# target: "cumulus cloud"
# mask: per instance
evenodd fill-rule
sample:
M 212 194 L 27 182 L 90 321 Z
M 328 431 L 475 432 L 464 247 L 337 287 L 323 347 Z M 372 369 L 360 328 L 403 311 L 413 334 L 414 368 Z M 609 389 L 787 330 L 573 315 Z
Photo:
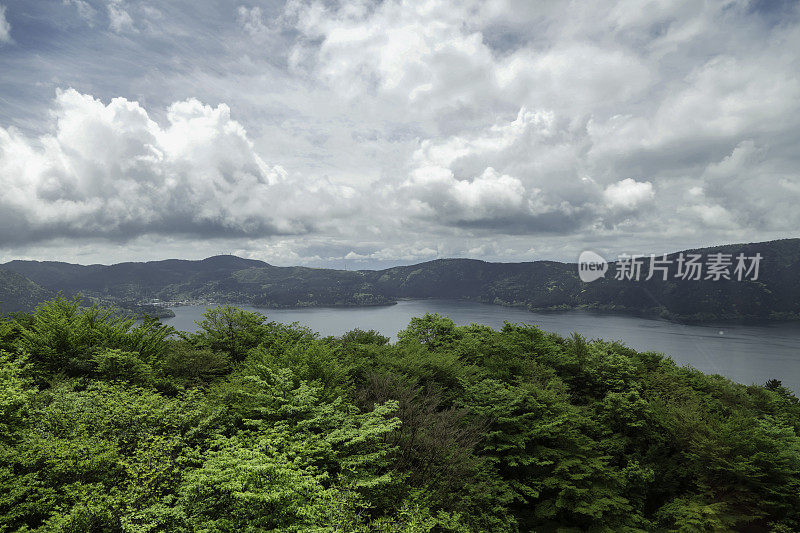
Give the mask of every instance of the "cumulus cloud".
M 338 88 L 355 95 L 363 91 L 377 90 L 423 104 L 444 91 L 455 100 L 488 87 L 492 82 L 493 59 L 490 50 L 483 44 L 481 33 L 464 29 L 463 17 L 469 8 L 438 1 L 421 3 L 391 1 L 375 5 L 365 2 L 344 3 L 328 8 L 317 2 L 293 5 L 297 19 L 297 27 L 305 36 L 320 43 L 316 50 L 298 48 L 295 58 L 299 66 L 302 59 L 311 59 L 310 67 L 324 79 Z M 459 85 L 459 93 L 450 92 Z M 310 52 L 314 57 L 307 58 L 305 52 Z
M 11 28 L 10 23 L 7 21 L 5 13 L 6 11 L 6 7 L 0 4 L 0 46 L 4 43 L 9 43 L 12 41 L 10 32 Z
M 587 232 L 612 238 L 607 232 L 651 233 L 659 228 L 691 235 L 703 229 L 790 231 L 799 219 L 789 206 L 797 200 L 796 151 L 788 139 L 799 140 L 800 82 L 793 74 L 800 66 L 795 50 L 800 43 L 797 8 L 782 13 L 783 24 L 746 2 L 658 3 L 646 11 L 624 2 L 599 3 L 566 10 L 553 5 L 511 1 L 446 3 L 435 0 L 421 4 L 391 0 L 379 3 L 293 2 L 290 9 L 305 40 L 295 45 L 294 67 L 317 78 L 341 98 L 356 98 L 362 105 L 374 101 L 414 122 L 427 126 L 406 168 L 387 188 L 400 199 L 396 207 L 431 223 L 493 233 Z M 702 194 L 688 197 L 684 191 L 699 184 Z M 744 156 L 758 146 L 757 155 Z
M 498 174 L 493 168 L 489 167 L 480 175 L 470 180 L 460 180 L 455 178 L 450 170 L 439 167 L 422 167 L 415 170 L 412 176 L 405 184 L 419 201 L 429 206 L 431 217 L 439 217 L 456 222 L 474 222 L 518 214 L 522 206 L 526 191 L 519 180 L 510 176 Z
M 514 120 L 500 122 L 473 134 L 452 136 L 437 140 L 423 140 L 413 156 L 409 176 L 398 189 L 402 196 L 412 198 L 419 214 L 429 219 L 451 225 L 511 233 L 567 232 L 581 227 L 600 215 L 601 190 L 595 182 L 580 175 L 581 130 L 557 118 L 553 112 L 527 110 L 523 107 Z
M 377 94 L 403 104 L 403 112 L 433 114 L 444 128 L 456 121 L 467 121 L 473 112 L 517 109 L 521 106 L 586 112 L 616 101 L 639 96 L 655 79 L 639 54 L 616 43 L 590 40 L 555 39 L 544 46 L 530 46 L 527 41 L 536 37 L 530 33 L 563 23 L 557 16 L 542 18 L 539 12 L 549 9 L 539 4 L 533 9 L 518 2 L 500 0 L 493 2 L 468 1 L 455 4 L 442 0 L 420 3 L 391 0 L 386 2 L 290 3 L 297 27 L 308 40 L 295 46 L 294 66 L 312 72 L 340 93 L 350 97 Z M 527 28 L 498 34 L 498 29 L 510 25 L 506 17 L 517 17 L 514 24 L 528 24 Z M 569 10 L 579 17 L 581 10 Z
M 634 209 L 638 207 L 642 204 L 651 201 L 654 197 L 654 193 L 652 183 L 648 182 L 639 182 L 631 178 L 627 178 L 610 185 L 605 188 L 603 195 L 608 205 L 613 208 Z
M 0 128 L 0 219 L 0 242 L 7 243 L 59 236 L 128 238 L 148 233 L 240 236 L 303 233 L 310 231 L 322 217 L 335 217 L 337 206 L 352 192 L 324 181 L 295 181 L 280 165 L 269 165 L 256 153 L 243 127 L 230 117 L 230 109 L 224 103 L 214 108 L 192 99 L 172 104 L 167 111 L 167 127 L 159 126 L 138 103 L 117 97 L 107 104 L 71 89 L 58 92 L 53 113 L 56 131 L 33 140 L 15 130 Z
M 646 10 L 632 0 L 570 3 L 518 0 L 462 1 L 289 0 L 284 3 L 222 3 L 197 0 L 189 13 L 180 4 L 160 3 L 157 15 L 148 0 L 105 0 L 91 3 L 117 33 L 137 31 L 136 39 L 122 39 L 110 32 L 90 32 L 82 22 L 74 34 L 37 34 L 38 48 L 4 47 L 0 65 L 15 85 L 0 95 L 10 105 L 0 106 L 2 213 L 18 225 L 5 227 L 5 243 L 58 235 L 118 239 L 139 235 L 230 235 L 230 248 L 270 258 L 323 265 L 337 256 L 361 262 L 476 254 L 497 259 L 530 259 L 533 252 L 572 260 L 586 241 L 598 249 L 645 252 L 668 241 L 675 250 L 704 244 L 794 236 L 800 224 L 800 151 L 800 3 L 729 0 L 648 2 Z M 61 94 L 50 118 L 44 120 L 54 86 L 72 86 L 104 98 L 77 105 Z M 31 3 L 15 5 L 28 20 L 48 20 L 47 10 Z M 70 47 L 70 61 L 56 54 L 61 39 Z M 121 94 L 134 95 L 137 102 L 109 99 Z M 231 108 L 197 103 L 225 101 Z M 63 0 L 80 9 L 85 0 Z M 142 201 L 111 201 L 129 196 Z

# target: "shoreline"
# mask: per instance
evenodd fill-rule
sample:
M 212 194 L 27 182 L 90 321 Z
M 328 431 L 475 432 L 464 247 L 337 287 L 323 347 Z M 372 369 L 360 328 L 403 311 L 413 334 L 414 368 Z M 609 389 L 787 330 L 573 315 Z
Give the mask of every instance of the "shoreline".
M 332 304 L 281 306 L 266 306 L 254 304 L 250 302 L 220 302 L 204 300 L 154 303 L 150 301 L 146 304 L 169 309 L 175 307 L 198 306 L 212 307 L 229 305 L 234 307 L 247 306 L 257 309 L 270 310 L 336 309 L 362 309 L 378 307 L 390 307 L 402 302 L 424 301 L 429 300 L 471 302 L 489 306 L 506 307 L 526 311 L 532 314 L 556 315 L 565 313 L 578 312 L 601 316 L 620 316 L 664 322 L 681 325 L 702 326 L 729 326 L 733 325 L 752 326 L 761 326 L 800 323 L 800 316 L 792 317 L 777 317 L 773 318 L 746 316 L 716 317 L 708 319 L 700 319 L 684 316 L 666 316 L 655 311 L 650 312 L 624 309 L 614 309 L 591 306 L 560 306 L 556 308 L 534 308 L 521 304 L 499 303 L 485 301 L 479 298 L 433 297 L 399 297 L 390 302 L 370 304 L 350 304 L 338 305 Z

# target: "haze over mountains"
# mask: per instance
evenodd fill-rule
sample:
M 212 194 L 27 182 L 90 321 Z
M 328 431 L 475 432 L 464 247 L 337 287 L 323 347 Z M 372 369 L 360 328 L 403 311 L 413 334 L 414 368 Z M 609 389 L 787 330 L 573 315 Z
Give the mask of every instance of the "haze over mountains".
M 683 281 L 671 278 L 633 281 L 613 280 L 614 263 L 605 278 L 591 283 L 580 282 L 576 264 L 545 261 L 518 263 L 492 263 L 471 259 L 445 259 L 387 269 L 353 271 L 299 267 L 276 267 L 260 261 L 231 256 L 215 256 L 200 261 L 172 260 L 108 265 L 79 265 L 59 262 L 13 261 L 0 265 L 0 312 L 29 311 L 36 304 L 59 292 L 68 296 L 80 294 L 95 301 L 131 308 L 157 300 L 164 302 L 193 301 L 245 304 L 274 308 L 289 307 L 389 305 L 401 298 L 457 298 L 538 310 L 587 309 L 640 314 L 687 321 L 800 319 L 800 238 L 759 243 L 730 245 L 683 252 L 762 255 L 758 280 Z

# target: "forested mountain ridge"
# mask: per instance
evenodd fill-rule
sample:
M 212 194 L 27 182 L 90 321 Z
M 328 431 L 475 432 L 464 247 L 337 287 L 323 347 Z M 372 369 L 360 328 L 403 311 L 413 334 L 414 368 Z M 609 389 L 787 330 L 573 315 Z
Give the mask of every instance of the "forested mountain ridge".
M 547 261 L 516 263 L 493 263 L 471 259 L 444 259 L 374 271 L 370 270 L 353 271 L 300 267 L 276 267 L 260 261 L 230 256 L 217 256 L 199 261 L 176 260 L 84 266 L 55 262 L 13 261 L 0 266 L 13 271 L 52 291 L 61 291 L 67 295 L 79 293 L 108 302 L 184 301 L 188 300 L 248 304 L 266 307 L 355 306 L 392 304 L 397 298 L 458 298 L 539 310 L 587 309 L 648 315 L 685 321 L 799 319 L 800 313 L 800 238 L 759 243 L 730 245 L 686 251 L 680 253 L 761 255 L 758 279 L 683 280 L 674 278 L 646 280 L 649 262 L 645 260 L 639 281 L 614 279 L 615 263 L 611 263 L 605 278 L 589 283 L 580 281 L 576 264 Z M 668 258 L 675 262 L 679 253 L 673 253 Z
M 5 270 L 0 268 L 0 314 L 32 310 L 37 304 L 54 296 L 53 292 L 44 288 L 21 275 L 15 272 Z

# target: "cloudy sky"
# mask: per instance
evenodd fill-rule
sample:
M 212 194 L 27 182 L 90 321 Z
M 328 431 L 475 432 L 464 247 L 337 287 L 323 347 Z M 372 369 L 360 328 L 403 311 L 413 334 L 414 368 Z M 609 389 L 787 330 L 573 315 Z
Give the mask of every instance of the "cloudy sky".
M 16 258 L 55 259 L 83 263 L 201 257 L 228 252 L 277 264 L 371 268 L 452 256 L 501 261 L 573 260 L 586 248 L 605 254 L 667 252 L 695 246 L 800 236 L 800 2 L 751 0 L 576 2 L 516 0 L 460 1 L 325 1 L 251 2 L 196 0 L 0 0 L 0 262 Z

